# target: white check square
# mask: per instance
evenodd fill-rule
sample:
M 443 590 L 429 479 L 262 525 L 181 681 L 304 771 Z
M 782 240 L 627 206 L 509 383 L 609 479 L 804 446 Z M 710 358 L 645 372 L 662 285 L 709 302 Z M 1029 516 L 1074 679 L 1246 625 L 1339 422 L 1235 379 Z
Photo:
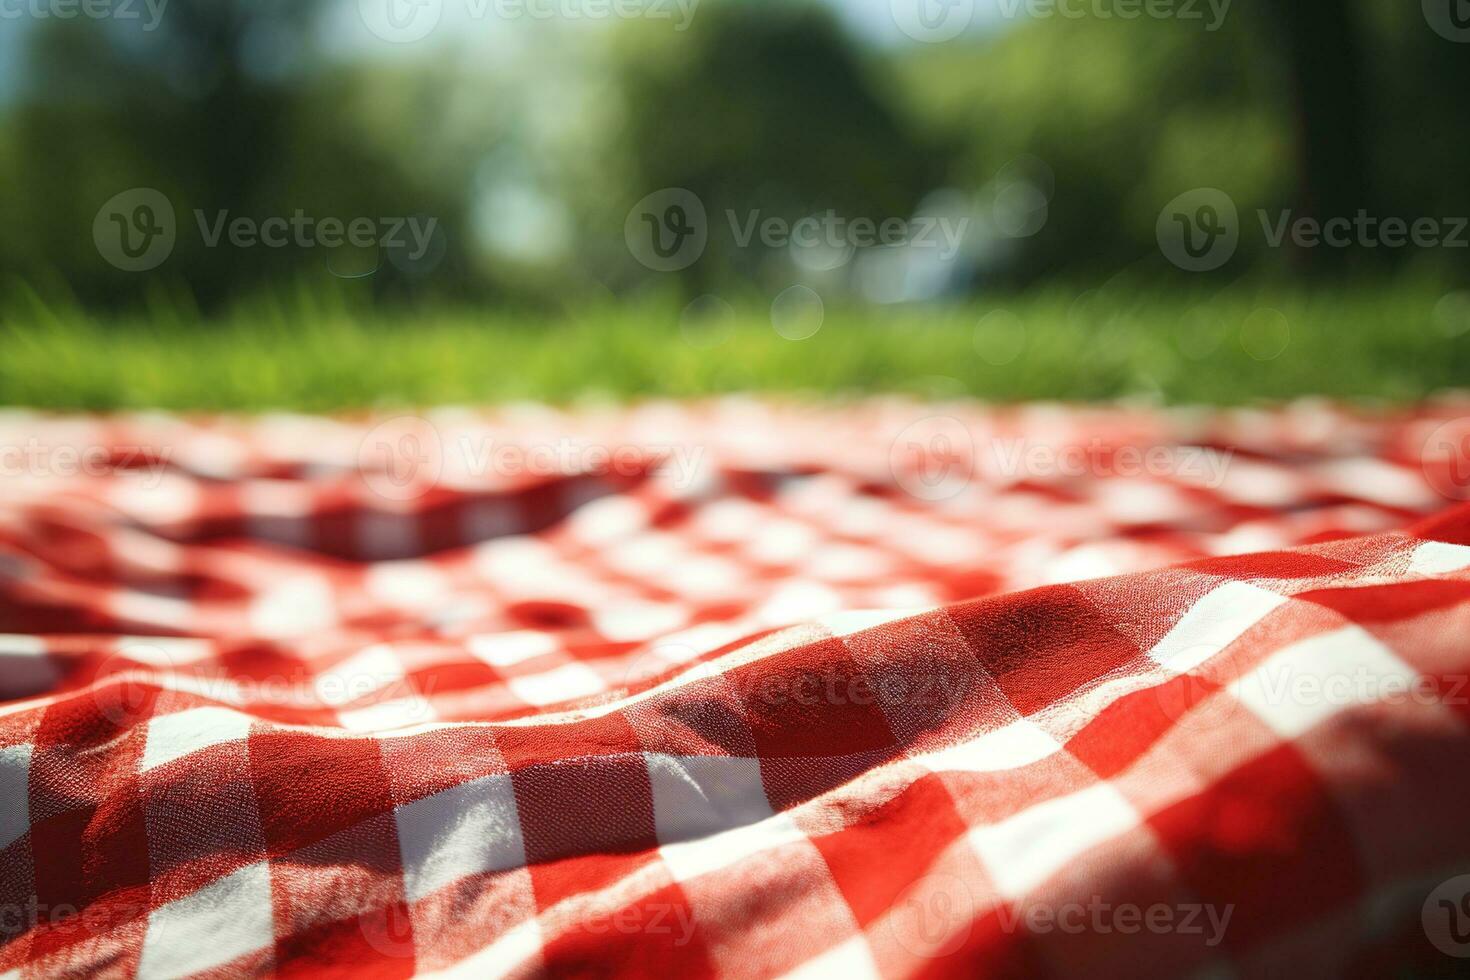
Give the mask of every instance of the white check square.
M 1266 616 L 1288 600 L 1285 596 L 1244 582 L 1232 581 L 1217 587 L 1199 599 L 1149 652 L 1148 656 L 1162 667 L 1176 673 L 1187 672 L 1219 653 Z
M 4 800 L 4 805 L 0 805 L 0 850 L 25 834 L 29 828 L 28 792 L 29 768 L 34 746 L 24 744 L 0 749 L 0 800 Z
M 1413 553 L 1410 560 L 1409 572 L 1429 576 L 1451 574 L 1470 568 L 1470 547 L 1434 541 L 1429 541 L 1419 546 Z
M 153 718 L 148 724 L 145 747 L 140 768 L 143 773 L 208 747 L 246 739 L 250 731 L 251 719 L 248 715 L 228 709 L 210 706 L 191 709 L 173 714 Z
M 736 827 L 720 833 L 660 846 L 659 853 L 675 881 L 684 882 L 752 859 L 763 852 L 795 843 L 809 843 L 807 837 L 786 812 L 781 812 L 757 823 Z
M 404 676 L 402 663 L 388 644 L 373 644 L 318 675 L 313 685 L 316 696 L 326 705 L 340 707 L 360 700 L 391 684 L 402 680 Z
M 508 667 L 533 658 L 555 652 L 558 644 L 550 634 L 532 630 L 524 630 L 493 634 L 477 635 L 469 638 L 466 645 L 469 652 L 489 665 L 498 668 Z
M 546 672 L 508 679 L 508 686 L 514 695 L 527 703 L 538 707 L 601 693 L 606 689 L 603 680 L 594 670 L 582 663 L 572 662 Z
M 521 867 L 526 863 L 523 838 L 510 775 L 491 775 L 465 783 L 395 809 L 395 816 L 400 844 L 406 898 L 414 902 L 453 882 L 476 873 Z
M 1254 670 L 1228 685 L 1227 689 L 1278 735 L 1288 738 L 1298 737 L 1341 711 L 1408 694 L 1421 675 L 1361 627 L 1350 626 L 1285 646 Z
M 1056 754 L 1062 747 L 1059 742 L 1029 719 L 1022 718 L 972 740 L 916 757 L 912 760 L 934 772 L 952 771 L 982 773 L 1006 771 L 1024 767 Z
M 241 869 L 185 897 L 155 909 L 150 916 L 138 968 L 139 979 L 179 977 L 220 966 L 275 943 L 269 866 L 264 861 Z
M 1034 805 L 999 823 L 972 829 L 966 836 L 1007 898 L 1021 898 L 1087 850 L 1136 826 L 1141 821 L 1137 812 L 1115 788 L 1101 783 L 1083 791 Z
M 764 789 L 758 760 L 720 757 L 685 757 L 650 753 L 645 755 L 652 791 L 656 828 L 660 842 L 667 844 L 696 838 L 755 823 L 770 817 L 772 812 Z

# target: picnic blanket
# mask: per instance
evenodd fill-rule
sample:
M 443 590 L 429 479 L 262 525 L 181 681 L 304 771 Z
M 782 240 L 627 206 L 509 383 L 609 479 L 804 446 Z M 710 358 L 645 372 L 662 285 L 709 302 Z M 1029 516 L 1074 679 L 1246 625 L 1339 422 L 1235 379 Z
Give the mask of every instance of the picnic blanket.
M 1470 519 L 1470 403 L 1453 400 L 1392 412 L 1304 402 L 1264 411 L 860 401 L 838 405 L 736 398 L 704 402 L 444 410 L 356 417 L 0 414 L 0 977 L 292 974 L 523 976 L 1317 976 L 1454 973 L 1470 950 Z

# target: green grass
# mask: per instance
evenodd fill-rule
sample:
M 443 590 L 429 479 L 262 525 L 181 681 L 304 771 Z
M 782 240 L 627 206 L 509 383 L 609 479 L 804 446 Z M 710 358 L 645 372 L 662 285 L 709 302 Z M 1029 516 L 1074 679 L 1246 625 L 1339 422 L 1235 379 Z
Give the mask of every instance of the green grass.
M 21 297 L 0 320 L 0 403 L 62 409 L 326 410 L 526 399 L 566 401 L 585 396 L 695 396 L 734 391 L 779 391 L 844 395 L 896 390 L 939 398 L 965 394 L 999 402 L 1032 399 L 1089 400 L 1136 396 L 1170 402 L 1249 403 L 1313 394 L 1356 400 L 1406 401 L 1470 382 L 1470 303 L 1443 303 L 1444 289 L 1413 282 L 1313 289 L 1237 285 L 1222 292 L 1187 294 L 1115 288 L 1080 296 L 1056 289 L 959 306 L 889 309 L 828 307 L 819 333 L 798 342 L 777 335 L 762 305 L 738 303 L 723 336 L 707 327 L 685 334 L 678 304 L 654 300 L 530 316 L 474 309 L 362 310 L 317 295 L 263 298 L 205 319 L 179 304 L 128 317 L 99 317 Z M 1290 334 L 1278 356 L 1265 357 L 1281 345 L 1283 321 Z

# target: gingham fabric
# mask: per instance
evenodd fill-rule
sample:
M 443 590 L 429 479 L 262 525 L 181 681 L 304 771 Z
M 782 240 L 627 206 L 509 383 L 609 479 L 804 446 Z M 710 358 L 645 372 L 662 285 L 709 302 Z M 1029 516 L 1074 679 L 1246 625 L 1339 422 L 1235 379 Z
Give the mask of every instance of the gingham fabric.
M 0 977 L 294 974 L 521 976 L 1311 976 L 1454 973 L 1470 949 L 1470 810 L 1470 515 L 1453 500 L 1470 481 L 1463 401 L 1380 413 L 1306 403 L 1268 412 L 862 402 L 838 407 L 736 400 L 689 405 L 436 411 L 419 418 L 0 417 Z

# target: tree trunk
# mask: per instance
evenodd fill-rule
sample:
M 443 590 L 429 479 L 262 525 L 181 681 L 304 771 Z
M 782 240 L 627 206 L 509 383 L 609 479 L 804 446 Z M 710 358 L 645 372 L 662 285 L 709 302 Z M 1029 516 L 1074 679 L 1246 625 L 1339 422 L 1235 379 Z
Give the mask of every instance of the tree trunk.
M 1345 0 L 1266 0 L 1279 27 L 1296 114 L 1298 188 L 1295 214 L 1324 220 L 1336 217 L 1353 217 L 1360 208 L 1373 212 L 1367 132 L 1367 107 L 1360 32 L 1355 5 Z M 1298 258 L 1314 271 L 1340 266 L 1350 257 L 1346 249 L 1320 248 L 1306 251 Z

